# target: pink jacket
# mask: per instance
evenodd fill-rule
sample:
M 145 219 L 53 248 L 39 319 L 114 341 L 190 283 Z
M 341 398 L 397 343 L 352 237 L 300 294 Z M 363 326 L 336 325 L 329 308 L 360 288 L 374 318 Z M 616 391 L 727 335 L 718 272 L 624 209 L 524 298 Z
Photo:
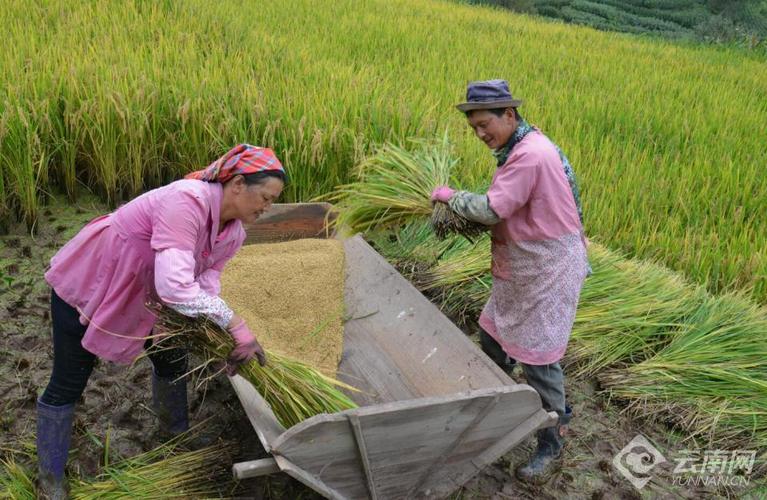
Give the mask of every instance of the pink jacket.
M 507 280 L 512 274 L 512 264 L 508 258 L 508 247 L 516 242 L 555 240 L 569 234 L 582 234 L 582 228 L 572 192 L 570 188 L 557 150 L 544 134 L 536 130 L 531 132 L 518 144 L 514 147 L 505 164 L 496 170 L 487 194 L 491 208 L 503 220 L 492 227 L 491 237 L 493 258 L 492 265 L 492 275 Z
M 143 194 L 110 214 L 95 219 L 87 225 L 53 257 L 45 279 L 62 299 L 81 313 L 81 323 L 88 326 L 82 342 L 84 348 L 104 359 L 123 364 L 131 363 L 142 351 L 146 336 L 150 335 L 156 319 L 154 315 L 145 305 L 147 301 L 162 301 L 168 303 L 182 303 L 193 299 L 202 290 L 212 295 L 218 295 L 220 291 L 219 276 L 225 264 L 240 248 L 246 236 L 239 220 L 230 221 L 219 234 L 219 221 L 223 189 L 220 183 L 209 183 L 197 180 L 181 180 Z
M 502 220 L 492 227 L 492 266 L 493 282 L 491 295 L 479 319 L 480 326 L 499 343 L 510 357 L 529 365 L 545 365 L 559 361 L 565 352 L 575 316 L 580 292 L 588 267 L 581 225 L 574 198 L 556 148 L 540 131 L 531 131 L 513 148 L 505 164 L 497 169 L 488 193 L 490 206 Z

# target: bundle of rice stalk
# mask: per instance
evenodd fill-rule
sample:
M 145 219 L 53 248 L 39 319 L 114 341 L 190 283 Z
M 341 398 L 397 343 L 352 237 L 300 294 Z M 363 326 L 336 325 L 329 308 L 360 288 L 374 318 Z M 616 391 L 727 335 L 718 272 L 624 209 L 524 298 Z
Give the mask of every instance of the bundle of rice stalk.
M 14 456 L 9 456 L 0 461 L 0 467 L 2 467 L 2 472 L 0 472 L 0 499 L 19 500 L 36 500 L 35 478 L 31 470 L 18 463 Z
M 446 134 L 440 143 L 429 143 L 421 141 L 412 141 L 419 145 L 416 150 L 410 151 L 392 144 L 385 144 L 373 155 L 365 159 L 355 167 L 356 182 L 339 186 L 329 198 L 338 204 L 341 212 L 335 224 L 355 232 L 399 224 L 430 216 L 435 232 L 441 239 L 452 233 L 462 234 L 470 238 L 485 231 L 485 226 L 469 221 L 455 213 L 444 203 L 431 204 L 430 197 L 433 188 L 442 185 L 457 185 L 451 173 L 459 161 L 452 155 Z
M 185 448 L 196 435 L 197 427 L 151 450 L 134 457 L 123 459 L 105 467 L 94 480 L 69 476 L 70 497 L 74 499 L 145 498 L 208 498 L 220 495 L 221 485 L 227 485 L 231 480 L 228 466 L 232 443 L 221 442 L 195 451 L 186 451 Z M 37 497 L 37 483 L 36 452 L 33 444 L 29 451 L 20 451 L 9 454 L 0 464 L 0 499 L 33 500 Z M 105 461 L 110 454 L 105 447 Z
M 767 446 L 767 365 L 763 362 L 767 354 L 767 311 L 740 295 L 729 294 L 719 297 L 708 297 L 689 320 L 689 328 L 673 338 L 669 344 L 650 358 L 638 364 L 608 371 L 598 378 L 613 396 L 638 401 L 634 406 L 642 411 L 662 411 L 693 435 L 705 436 L 714 443 L 738 436 L 751 440 L 760 446 Z
M 350 386 L 326 376 L 314 369 L 300 362 L 277 353 L 267 351 L 268 363 L 263 367 L 255 360 L 239 366 L 238 373 L 254 385 L 270 406 L 278 420 L 287 428 L 312 416 L 322 413 L 333 413 L 357 407 L 340 389 L 357 390 Z M 207 318 L 190 318 L 168 308 L 163 308 L 158 311 L 158 324 L 164 333 L 163 337 L 157 342 L 158 348 L 181 345 L 186 347 L 203 359 L 205 364 L 226 360 L 234 347 L 234 342 L 230 334 Z
M 456 286 L 440 288 L 427 293 L 438 303 L 441 310 L 455 321 L 461 328 L 477 320 L 490 295 L 492 284 L 492 278 L 488 274 L 476 277 L 469 281 L 463 281 Z
M 178 443 L 174 441 L 137 456 L 125 459 L 113 465 L 108 466 L 93 480 L 88 480 L 75 478 L 70 480 L 70 489 L 72 498 L 86 500 L 128 498 L 156 499 L 179 498 L 209 498 L 220 495 L 219 486 L 230 481 L 228 466 L 231 462 L 229 455 L 230 444 L 220 443 L 194 451 L 178 451 Z
M 438 239 L 445 240 L 449 235 L 456 234 L 463 236 L 472 243 L 475 239 L 481 236 L 487 231 L 488 227 L 476 222 L 467 219 L 461 215 L 453 211 L 446 203 L 440 202 L 436 202 L 433 207 L 431 218 L 431 222 L 433 230 Z
M 429 274 L 429 270 L 438 263 L 442 256 L 452 251 L 455 246 L 464 244 L 465 240 L 455 237 L 442 240 L 436 239 L 428 221 L 417 221 L 406 224 L 396 231 L 376 231 L 367 235 L 368 240 L 376 249 L 380 253 L 406 277 L 415 283 L 419 283 L 422 278 L 426 278 Z
M 690 328 L 689 316 L 697 309 L 705 295 L 704 289 L 686 283 L 682 276 L 659 265 L 649 262 L 626 258 L 597 244 L 590 244 L 589 255 L 593 273 L 584 283 L 573 328 L 572 339 L 566 355 L 569 373 L 578 377 L 588 377 L 608 367 L 624 363 L 637 363 L 653 355 L 676 337 Z
M 428 290 L 456 287 L 465 283 L 469 283 L 485 275 L 489 276 L 491 265 L 491 258 L 490 241 L 488 237 L 483 237 L 473 245 L 455 245 L 445 252 L 437 264 L 430 269 L 429 274 L 422 279 L 422 290 Z

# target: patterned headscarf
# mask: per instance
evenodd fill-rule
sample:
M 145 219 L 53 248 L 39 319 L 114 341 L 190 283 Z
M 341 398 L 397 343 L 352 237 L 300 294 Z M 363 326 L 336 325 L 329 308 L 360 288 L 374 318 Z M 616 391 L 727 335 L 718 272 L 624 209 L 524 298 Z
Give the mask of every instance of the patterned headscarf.
M 258 147 L 245 144 L 239 144 L 204 169 L 193 172 L 185 176 L 186 179 L 196 179 L 208 182 L 215 182 L 224 183 L 236 175 L 241 174 L 243 175 L 266 171 L 279 171 L 284 173 L 284 168 L 271 149 Z

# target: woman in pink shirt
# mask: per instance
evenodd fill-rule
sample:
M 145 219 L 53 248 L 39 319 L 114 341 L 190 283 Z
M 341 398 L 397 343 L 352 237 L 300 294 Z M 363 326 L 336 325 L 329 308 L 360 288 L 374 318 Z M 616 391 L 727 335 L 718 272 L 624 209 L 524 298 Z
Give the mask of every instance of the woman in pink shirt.
M 482 348 L 508 372 L 515 360 L 520 362 L 528 383 L 540 394 L 544 410 L 557 412 L 560 418 L 557 426 L 537 431 L 538 447 L 530 462 L 516 470 L 520 479 L 533 482 L 544 480 L 561 454 L 563 429 L 572 414 L 565 403 L 564 376 L 559 362 L 565 352 L 574 320 L 581 287 L 589 269 L 577 187 L 572 169 L 563 153 L 546 136 L 523 120 L 516 109 L 523 103 L 511 97 L 506 80 L 492 80 L 469 83 L 466 102 L 458 105 L 479 138 L 493 151 L 498 165 L 487 193 L 477 194 L 441 186 L 432 192 L 432 200 L 446 203 L 455 212 L 471 220 L 488 226 L 491 232 L 493 282 L 491 296 L 480 317 Z
M 40 494 L 52 498 L 66 498 L 64 474 L 75 404 L 84 390 L 97 357 L 120 364 L 131 364 L 149 345 L 156 317 L 146 306 L 147 302 L 161 303 L 187 316 L 205 315 L 232 334 L 236 345 L 228 360 L 230 369 L 255 357 L 264 365 L 266 360 L 263 350 L 243 320 L 232 311 L 220 297 L 220 272 L 246 239 L 242 223 L 252 223 L 279 197 L 286 181 L 284 169 L 270 149 L 241 144 L 207 167 L 169 185 L 147 192 L 116 210 L 89 223 L 53 257 L 45 277 L 52 288 L 51 314 L 53 326 L 54 360 L 51 380 L 37 403 L 37 442 Z M 152 386 L 153 406 L 159 420 L 161 435 L 174 435 L 188 429 L 186 380 L 179 377 L 187 371 L 186 353 L 181 350 L 151 351 L 147 352 L 153 366 Z

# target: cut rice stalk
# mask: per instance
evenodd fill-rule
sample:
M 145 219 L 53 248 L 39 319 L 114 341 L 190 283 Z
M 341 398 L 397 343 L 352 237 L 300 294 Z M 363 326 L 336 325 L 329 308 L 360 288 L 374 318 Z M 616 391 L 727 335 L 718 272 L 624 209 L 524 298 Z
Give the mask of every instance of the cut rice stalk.
M 452 174 L 459 161 L 452 153 L 450 145 L 445 135 L 440 143 L 430 143 L 422 141 L 414 141 L 419 147 L 412 151 L 390 144 L 384 145 L 373 155 L 362 161 L 356 168 L 356 182 L 338 187 L 329 199 L 338 203 L 341 212 L 335 224 L 353 232 L 366 231 L 370 229 L 409 222 L 431 216 L 434 229 L 442 239 L 451 233 L 465 231 L 469 238 L 485 230 L 484 226 L 479 226 L 454 213 L 443 203 L 432 204 L 430 197 L 432 191 L 436 186 L 458 184 Z
M 470 220 L 455 212 L 446 204 L 442 202 L 438 202 L 434 204 L 431 218 L 431 222 L 434 233 L 439 239 L 443 240 L 452 234 L 464 236 L 468 241 L 472 242 L 486 232 L 489 227 Z
M 237 444 L 223 441 L 194 451 L 188 451 L 184 448 L 197 436 L 199 425 L 153 449 L 133 457 L 123 459 L 107 466 L 94 478 L 77 477 L 72 475 L 68 477 L 71 499 L 83 500 L 135 498 L 150 499 L 191 498 L 205 498 L 220 497 L 222 486 L 229 485 L 231 478 L 228 465 L 231 461 L 232 447 Z M 36 451 L 20 451 L 9 454 L 4 460 L 0 460 L 0 499 L 33 500 L 38 497 L 36 485 L 37 478 Z
M 268 364 L 262 367 L 254 360 L 238 366 L 238 373 L 254 385 L 270 406 L 278 420 L 287 428 L 312 416 L 323 413 L 333 413 L 357 407 L 354 402 L 340 390 L 357 391 L 353 387 L 324 375 L 313 368 L 291 358 L 268 351 Z M 177 346 L 185 346 L 201 357 L 206 364 L 213 362 L 226 360 L 234 347 L 234 342 L 230 334 L 207 318 L 190 318 L 168 308 L 162 308 L 158 313 L 158 324 L 165 334 L 156 344 L 162 348 Z

